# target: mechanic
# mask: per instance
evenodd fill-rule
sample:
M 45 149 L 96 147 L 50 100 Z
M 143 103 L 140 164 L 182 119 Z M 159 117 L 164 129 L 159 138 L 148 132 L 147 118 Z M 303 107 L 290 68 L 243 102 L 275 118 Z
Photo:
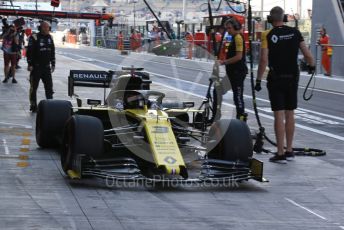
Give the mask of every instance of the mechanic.
M 265 69 L 269 64 L 269 70 L 267 78 L 267 86 L 271 108 L 274 114 L 274 125 L 277 147 L 277 152 L 274 156 L 270 158 L 270 162 L 281 163 L 285 163 L 294 157 L 293 148 L 292 150 L 294 132 L 295 128 L 294 111 L 297 107 L 297 96 L 299 76 L 298 58 L 298 51 L 301 50 L 308 64 L 310 72 L 314 72 L 315 68 L 314 60 L 311 53 L 307 47 L 299 30 L 285 25 L 284 22 L 287 21 L 284 11 L 281 7 L 276 6 L 272 8 L 268 17 L 268 21 L 273 25 L 272 29 L 262 33 L 262 40 L 260 55 L 260 60 L 255 88 L 256 92 L 261 90 L 261 82 Z M 284 153 L 284 141 L 285 135 L 287 144 L 286 151 Z
M 245 44 L 243 36 L 241 32 L 242 26 L 235 18 L 229 18 L 225 23 L 225 27 L 227 31 L 232 37 L 232 41 L 229 47 L 226 51 L 226 59 L 218 62 L 222 65 L 226 65 L 226 72 L 230 82 L 232 86 L 233 94 L 233 100 L 236 107 L 236 118 L 245 121 L 247 120 L 247 113 L 245 113 L 245 106 L 243 97 L 244 85 L 244 80 L 246 76 L 248 70 L 246 65 L 245 48 Z
M 50 25 L 48 22 L 42 21 L 39 27 L 39 33 L 31 35 L 28 44 L 27 53 L 28 71 L 30 71 L 30 112 L 36 112 L 37 108 L 37 100 L 36 96 L 39 83 L 40 79 L 41 79 L 44 85 L 46 97 L 48 99 L 53 99 L 53 84 L 52 77 L 51 73 L 55 71 L 55 48 L 52 36 L 50 34 Z

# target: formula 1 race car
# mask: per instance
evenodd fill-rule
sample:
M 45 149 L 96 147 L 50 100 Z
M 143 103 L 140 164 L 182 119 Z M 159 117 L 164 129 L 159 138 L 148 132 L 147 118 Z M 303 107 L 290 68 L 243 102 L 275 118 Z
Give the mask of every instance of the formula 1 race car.
M 215 181 L 224 182 L 243 181 L 251 179 L 263 182 L 263 162 L 252 158 L 253 146 L 249 129 L 245 122 L 235 119 L 224 119 L 216 121 L 208 129 L 201 125 L 202 121 L 194 118 L 203 111 L 192 108 L 195 102 L 164 102 L 165 93 L 151 90 L 151 82 L 149 74 L 141 68 L 129 67 L 117 72 L 109 71 L 95 71 L 71 70 L 68 80 L 68 96 L 74 96 L 74 86 L 104 88 L 104 101 L 100 100 L 88 99 L 86 107 L 81 99 L 77 97 L 77 106 L 72 106 L 71 101 L 59 100 L 43 100 L 39 103 L 36 121 L 36 140 L 39 146 L 46 148 L 61 148 L 61 164 L 64 171 L 70 178 L 79 179 L 92 176 L 105 179 L 110 178 L 119 181 L 136 181 L 141 180 L 162 182 L 172 180 L 183 182 L 205 183 Z M 197 174 L 196 178 L 188 175 L 194 175 L 185 160 L 185 156 L 192 153 L 199 156 Z M 105 88 L 112 88 L 106 98 Z

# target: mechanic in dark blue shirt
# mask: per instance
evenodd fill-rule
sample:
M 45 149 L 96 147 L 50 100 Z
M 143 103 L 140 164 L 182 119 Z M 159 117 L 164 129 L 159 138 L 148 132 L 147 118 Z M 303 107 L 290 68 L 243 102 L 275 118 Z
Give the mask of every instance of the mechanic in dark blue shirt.
M 41 21 L 38 34 L 34 34 L 30 36 L 28 44 L 27 53 L 28 71 L 30 71 L 30 111 L 36 112 L 37 108 L 37 97 L 36 97 L 38 85 L 40 80 L 43 82 L 45 90 L 46 98 L 51 100 L 53 97 L 53 86 L 52 77 L 51 73 L 55 71 L 55 48 L 52 36 L 50 34 L 50 26 L 49 22 Z

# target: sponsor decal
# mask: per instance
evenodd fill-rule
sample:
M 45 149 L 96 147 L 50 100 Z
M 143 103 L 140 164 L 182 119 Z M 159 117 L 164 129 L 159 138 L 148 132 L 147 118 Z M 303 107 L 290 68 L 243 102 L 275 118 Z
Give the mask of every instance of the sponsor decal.
M 273 43 L 277 43 L 278 41 L 278 37 L 275 35 L 274 34 L 271 38 L 271 40 Z
M 174 157 L 168 156 L 163 160 L 167 163 L 170 164 L 174 164 L 176 161 L 176 159 L 172 158 Z
M 168 133 L 168 127 L 162 126 L 153 126 L 152 134 L 153 133 Z
M 106 80 L 107 78 L 107 74 L 101 73 L 74 73 L 73 75 L 73 79 L 78 80 L 86 80 L 84 79 L 91 80 L 93 79 L 98 80 Z

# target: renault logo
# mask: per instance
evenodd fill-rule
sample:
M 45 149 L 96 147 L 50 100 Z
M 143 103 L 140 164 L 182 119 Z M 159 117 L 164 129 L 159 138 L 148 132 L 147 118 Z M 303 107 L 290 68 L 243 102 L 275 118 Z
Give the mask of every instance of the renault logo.
M 277 43 L 278 41 L 278 37 L 275 35 L 273 35 L 271 39 L 273 43 Z
M 167 163 L 170 164 L 174 164 L 176 161 L 176 159 L 172 158 L 174 157 L 168 156 L 163 160 Z

